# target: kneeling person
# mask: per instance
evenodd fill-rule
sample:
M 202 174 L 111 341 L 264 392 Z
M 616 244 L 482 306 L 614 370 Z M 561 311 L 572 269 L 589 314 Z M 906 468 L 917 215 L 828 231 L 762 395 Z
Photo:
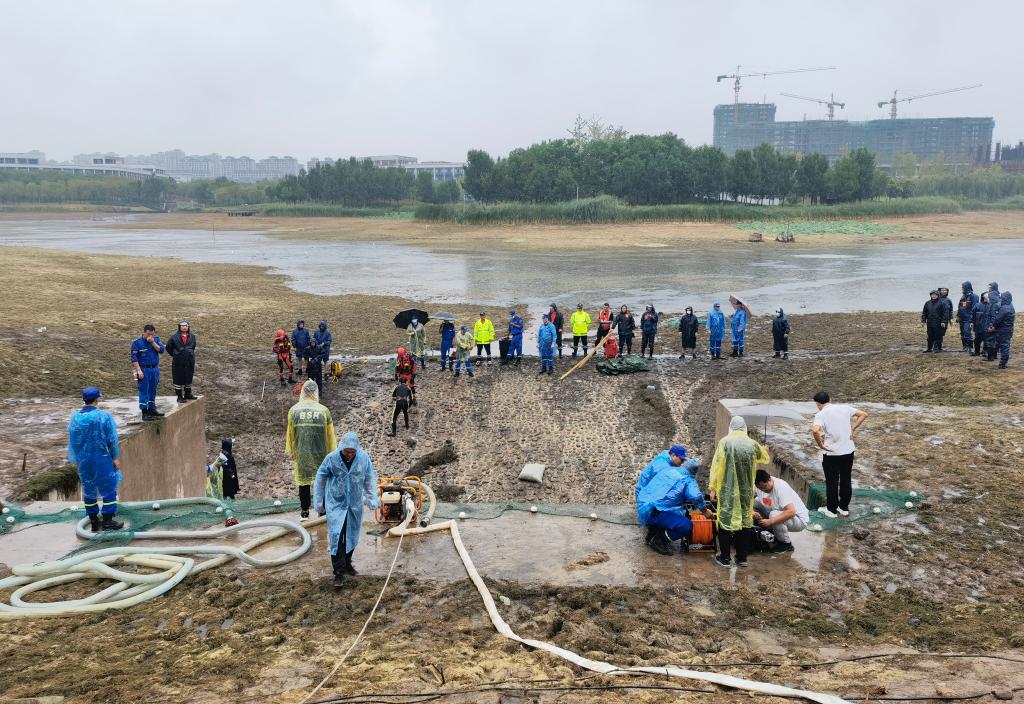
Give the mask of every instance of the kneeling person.
M 760 528 L 769 530 L 774 534 L 775 540 L 772 552 L 788 552 L 794 549 L 788 533 L 804 531 L 809 523 L 809 513 L 804 503 L 799 496 L 785 480 L 773 477 L 765 469 L 758 469 L 755 475 L 755 486 L 756 496 L 754 506 L 754 521 Z
M 694 476 L 700 465 L 694 460 L 686 461 L 686 449 L 676 444 L 669 451 L 668 464 L 656 470 L 653 476 L 643 477 L 648 480 L 637 492 L 637 516 L 641 525 L 647 526 L 646 544 L 659 553 L 669 555 L 673 553 L 671 543 L 678 540 L 688 541 L 692 531 L 692 522 L 685 508 L 689 503 L 699 510 L 704 510 L 706 516 L 710 518 L 712 514 Z

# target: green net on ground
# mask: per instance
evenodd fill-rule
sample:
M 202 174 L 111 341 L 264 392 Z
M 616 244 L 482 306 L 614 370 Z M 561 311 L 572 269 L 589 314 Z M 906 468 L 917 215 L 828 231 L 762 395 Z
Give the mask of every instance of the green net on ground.
M 597 370 L 603 374 L 612 376 L 617 375 L 648 371 L 648 368 L 643 358 L 635 355 L 630 355 L 625 357 L 617 357 L 613 359 L 600 362 L 596 365 Z
M 826 489 L 824 483 L 816 483 L 811 485 L 808 491 L 807 507 L 811 513 L 810 522 L 812 526 L 820 526 L 822 530 L 828 530 L 854 527 L 861 523 L 901 512 L 908 513 L 917 509 L 920 501 L 924 498 L 921 494 L 904 490 L 880 490 L 857 488 L 853 489 L 853 499 L 850 505 L 850 516 L 845 518 L 830 518 L 817 512 L 818 508 L 826 504 Z

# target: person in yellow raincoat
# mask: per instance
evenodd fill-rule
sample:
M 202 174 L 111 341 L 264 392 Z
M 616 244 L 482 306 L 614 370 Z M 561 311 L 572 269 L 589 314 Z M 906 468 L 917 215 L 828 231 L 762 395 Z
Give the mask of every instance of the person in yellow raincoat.
M 477 349 L 476 362 L 481 363 L 483 356 L 485 351 L 489 361 L 491 357 L 491 343 L 494 339 L 495 333 L 493 323 L 486 316 L 485 312 L 481 310 L 479 320 L 475 322 L 473 331 Z
M 326 456 L 337 448 L 337 437 L 329 409 L 319 403 L 319 394 L 316 382 L 310 379 L 303 384 L 299 402 L 289 410 L 287 427 L 285 451 L 293 460 L 294 479 L 299 491 L 301 518 L 307 520 L 312 501 L 311 488 L 317 471 Z
M 770 457 L 765 447 L 747 436 L 747 425 L 742 417 L 734 416 L 731 420 L 728 434 L 719 441 L 710 468 L 709 486 L 712 496 L 717 502 L 717 518 L 719 553 L 714 560 L 723 567 L 731 567 L 731 549 L 735 547 L 737 567 L 745 567 L 750 549 L 750 530 L 753 525 L 754 481 L 757 466 L 770 463 Z

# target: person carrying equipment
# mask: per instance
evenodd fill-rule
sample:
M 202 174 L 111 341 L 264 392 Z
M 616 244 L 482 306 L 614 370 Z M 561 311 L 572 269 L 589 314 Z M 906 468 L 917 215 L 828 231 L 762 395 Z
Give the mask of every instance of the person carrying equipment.
M 757 465 L 768 464 L 771 460 L 766 448 L 748 436 L 746 422 L 741 416 L 732 416 L 729 427 L 730 432 L 719 441 L 710 469 L 709 488 L 712 499 L 717 502 L 716 520 L 718 531 L 719 554 L 715 556 L 716 563 L 726 568 L 731 566 L 731 550 L 735 546 L 737 567 L 747 567 L 747 557 L 752 547 L 750 543 L 750 530 L 753 526 L 754 478 Z
M 703 510 L 706 517 L 711 518 L 712 514 L 695 478 L 699 463 L 694 460 L 686 460 L 687 449 L 680 445 L 673 445 L 669 451 L 658 456 L 640 475 L 635 491 L 638 522 L 647 527 L 645 543 L 659 554 L 673 555 L 672 541 L 682 541 L 684 550 L 690 538 L 693 525 L 686 508 L 688 504 L 699 510 Z
M 504 361 L 505 364 L 511 363 L 514 358 L 516 367 L 520 365 L 522 354 L 522 348 L 523 334 L 525 327 L 525 323 L 522 317 L 519 317 L 515 309 L 509 311 L 510 316 L 507 333 L 509 340 L 508 354 Z
M 980 303 L 979 296 L 973 292 L 973 287 L 971 281 L 963 281 L 962 286 L 962 295 L 959 301 L 956 317 L 960 328 L 962 347 L 962 351 L 973 353 L 974 341 L 973 327 L 974 313 Z
M 542 324 L 539 329 L 538 334 L 538 350 L 541 361 L 540 374 L 548 373 L 553 375 L 554 369 L 554 358 L 556 330 L 554 324 L 550 320 L 550 314 L 544 314 L 542 317 Z
M 284 371 L 286 367 L 288 372 L 287 384 L 294 384 L 293 371 L 292 348 L 284 329 L 278 329 L 274 340 L 273 349 L 276 359 L 279 371 L 278 377 L 281 386 L 286 386 Z
M 725 329 L 725 317 L 721 310 L 721 306 L 719 302 L 714 302 L 712 311 L 708 312 L 707 323 L 707 327 L 709 335 L 709 352 L 712 359 L 722 359 L 721 354 L 721 350 Z
M 411 392 L 411 400 L 410 405 L 417 406 L 415 381 L 416 373 L 416 365 L 415 358 L 407 352 L 405 348 L 401 347 L 397 351 L 397 355 L 395 369 L 395 376 L 396 380 L 405 380 Z
M 82 491 L 83 503 L 93 532 L 104 530 L 120 530 L 124 524 L 115 520 L 118 504 L 117 489 L 122 477 L 120 469 L 120 453 L 116 425 L 113 416 L 97 407 L 101 393 L 99 388 L 92 386 L 83 389 L 82 398 L 85 405 L 71 417 L 68 428 L 68 464 L 76 465 Z M 98 501 L 102 502 L 102 510 L 98 505 Z
M 160 354 L 164 353 L 165 346 L 156 335 L 156 328 L 151 324 L 145 324 L 142 336 L 133 341 L 130 352 L 134 375 L 137 381 L 139 398 L 138 402 L 144 421 L 153 420 L 164 416 L 163 412 L 158 412 L 155 401 L 159 380 L 159 372 Z
M 363 504 L 374 510 L 380 507 L 376 474 L 370 457 L 361 447 L 355 432 L 348 432 L 342 438 L 339 449 L 326 456 L 316 473 L 314 496 L 315 505 L 319 514 L 327 516 L 328 547 L 334 576 L 333 586 L 341 589 L 344 585 L 346 576 L 355 576 L 357 572 L 352 564 L 352 555 L 359 542 L 362 531 Z
M 744 357 L 745 336 L 747 324 L 747 314 L 739 300 L 734 305 L 734 313 L 731 319 L 732 348 L 731 357 Z
M 772 328 L 774 352 L 774 358 L 779 358 L 788 359 L 788 340 L 791 330 L 790 324 L 784 313 L 783 309 L 779 308 L 776 315 L 772 323 Z
M 391 424 L 391 430 L 389 434 L 393 438 L 397 433 L 397 420 L 400 413 L 404 416 L 405 429 L 409 429 L 409 410 L 412 393 L 408 386 L 405 378 L 401 378 L 397 387 L 394 390 L 392 395 L 394 402 Z
M 192 386 L 195 368 L 195 356 L 196 340 L 195 335 L 191 333 L 188 320 L 181 320 L 178 325 L 178 329 L 171 337 L 166 345 L 166 352 L 172 359 L 172 382 L 179 403 L 198 399 L 192 393 Z
M 297 372 L 298 376 L 304 376 L 304 362 L 307 358 L 307 349 L 311 343 L 311 338 L 309 332 L 305 327 L 304 320 L 297 320 L 296 326 L 291 335 L 291 342 L 297 361 L 299 368 Z
M 576 357 L 578 352 L 579 345 L 582 343 L 584 357 L 588 352 L 588 334 L 591 321 L 589 314 L 585 311 L 582 303 L 578 303 L 577 310 L 570 316 L 570 322 L 573 335 L 573 348 L 572 357 Z
M 413 317 L 407 329 L 407 333 L 412 356 L 418 359 L 420 368 L 425 370 L 426 354 L 427 349 L 426 344 L 426 329 L 415 316 Z
M 451 321 L 445 320 L 441 322 L 439 331 L 440 335 L 440 351 L 441 367 L 442 371 L 446 369 L 454 369 L 454 363 L 450 356 L 456 334 L 455 326 Z
M 685 315 L 681 317 L 677 325 L 679 332 L 680 330 L 682 352 L 679 358 L 684 360 L 688 349 L 691 352 L 692 359 L 696 359 L 695 348 L 696 350 L 696 339 L 699 326 L 699 320 L 694 314 L 692 306 L 687 306 L 685 310 Z
M 304 519 L 308 518 L 311 504 L 311 489 L 317 469 L 325 457 L 337 447 L 337 440 L 330 410 L 319 403 L 319 394 L 315 380 L 309 379 L 302 386 L 300 401 L 289 410 L 286 437 L 285 451 L 293 460 L 293 476 L 298 489 L 300 501 L 300 517 Z
M 456 349 L 456 360 L 454 368 L 455 373 L 453 381 L 457 380 L 460 375 L 460 370 L 463 363 L 465 363 L 467 373 L 469 377 L 473 378 L 472 361 L 472 352 L 475 340 L 474 336 L 470 334 L 466 325 L 462 325 L 455 339 Z
M 482 360 L 483 354 L 485 351 L 489 361 L 491 357 L 491 343 L 494 339 L 495 332 L 493 324 L 486 316 L 485 311 L 480 311 L 479 317 L 474 326 L 474 337 L 476 345 L 477 359 L 478 363 Z

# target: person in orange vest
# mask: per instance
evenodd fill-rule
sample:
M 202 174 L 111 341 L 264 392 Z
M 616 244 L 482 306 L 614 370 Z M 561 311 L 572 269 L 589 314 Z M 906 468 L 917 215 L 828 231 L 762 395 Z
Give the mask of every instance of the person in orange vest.
M 610 307 L 610 304 L 606 302 L 599 314 L 599 322 L 596 335 L 595 343 L 595 347 L 600 346 L 601 340 L 609 334 L 615 318 L 614 314 Z
M 294 384 L 292 354 L 292 348 L 287 335 L 284 329 L 278 329 L 274 340 L 273 349 L 279 370 L 279 382 L 282 386 L 287 385 L 284 376 L 284 371 L 287 367 L 288 375 L 287 383 Z
M 416 363 L 415 358 L 403 347 L 397 348 L 397 356 L 395 368 L 395 378 L 400 381 L 404 379 L 411 392 L 411 406 L 417 405 L 415 384 L 416 370 Z

